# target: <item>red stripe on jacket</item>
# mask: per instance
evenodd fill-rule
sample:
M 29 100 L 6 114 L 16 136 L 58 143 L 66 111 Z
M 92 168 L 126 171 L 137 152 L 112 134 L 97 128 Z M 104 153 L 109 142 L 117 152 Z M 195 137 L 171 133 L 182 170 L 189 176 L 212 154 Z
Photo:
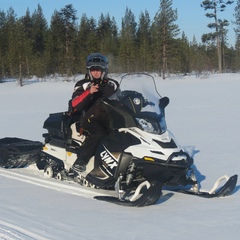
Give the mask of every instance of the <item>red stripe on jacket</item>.
M 86 90 L 82 93 L 82 94 L 78 96 L 73 99 L 71 104 L 73 105 L 71 106 L 75 108 L 79 103 L 80 103 L 90 94 L 90 90 L 88 89 Z

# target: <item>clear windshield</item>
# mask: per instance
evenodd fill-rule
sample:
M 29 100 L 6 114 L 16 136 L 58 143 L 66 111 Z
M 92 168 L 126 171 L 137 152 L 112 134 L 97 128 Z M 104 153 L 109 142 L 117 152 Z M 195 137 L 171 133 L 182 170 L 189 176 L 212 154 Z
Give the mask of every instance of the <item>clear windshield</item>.
M 156 88 L 155 80 L 151 75 L 145 74 L 141 74 L 128 74 L 123 76 L 120 82 L 121 96 L 122 99 L 125 99 L 127 94 L 127 103 L 131 106 L 133 106 L 133 110 L 135 118 L 139 125 L 144 131 L 156 134 L 160 134 L 166 131 L 166 125 L 164 115 L 164 108 L 159 107 L 159 101 L 161 97 Z M 130 100 L 129 93 L 133 92 L 134 94 L 131 95 L 131 103 L 129 103 Z
M 154 78 L 150 75 L 146 74 L 127 74 L 122 77 L 120 84 L 120 88 L 123 93 L 126 90 L 130 90 L 138 92 L 142 94 L 145 100 L 149 100 L 147 101 L 153 104 L 146 105 L 142 110 L 143 111 L 149 111 L 159 113 L 160 110 L 158 106 L 159 100 L 161 97 L 159 93 L 157 91 Z

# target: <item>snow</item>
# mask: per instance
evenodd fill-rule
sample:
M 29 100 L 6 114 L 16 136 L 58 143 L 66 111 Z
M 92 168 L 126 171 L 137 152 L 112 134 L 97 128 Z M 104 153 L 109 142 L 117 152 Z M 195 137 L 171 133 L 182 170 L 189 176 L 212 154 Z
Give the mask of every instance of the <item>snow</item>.
M 84 189 L 76 184 L 71 184 L 43 178 L 33 165 L 26 169 L 11 170 L 0 169 L 0 239 L 8 240 L 43 239 L 59 240 L 64 239 L 81 240 L 109 239 L 114 240 L 125 239 L 130 240 L 141 239 L 196 240 L 209 239 L 214 240 L 239 239 L 239 227 L 240 221 L 239 200 L 240 195 L 238 183 L 233 195 L 225 198 L 213 199 L 205 199 L 164 191 L 162 196 L 156 205 L 143 208 L 132 208 L 119 206 L 92 199 L 93 193 L 91 189 Z M 163 80 L 156 76 L 158 88 L 161 95 L 170 97 L 170 104 L 166 109 L 166 118 L 168 127 L 180 144 L 194 157 L 196 170 L 202 189 L 210 190 L 218 176 L 239 174 L 240 166 L 239 156 L 240 114 L 239 108 L 240 102 L 240 74 L 213 74 L 200 79 L 195 76 L 174 77 Z M 33 140 L 43 141 L 42 135 L 45 131 L 42 127 L 44 121 L 50 113 L 65 111 L 75 83 L 74 81 L 57 81 L 54 79 L 46 81 L 28 81 L 24 87 L 18 87 L 15 81 L 8 81 L 0 84 L 0 109 L 1 113 L 0 124 L 0 138 L 9 137 L 16 137 Z

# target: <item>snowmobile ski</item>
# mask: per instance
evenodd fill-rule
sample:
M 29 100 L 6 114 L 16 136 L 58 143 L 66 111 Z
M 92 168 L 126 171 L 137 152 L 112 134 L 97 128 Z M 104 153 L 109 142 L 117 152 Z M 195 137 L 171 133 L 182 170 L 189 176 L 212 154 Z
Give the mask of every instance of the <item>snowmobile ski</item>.
M 150 186 L 139 198 L 135 199 L 137 197 L 136 196 L 131 198 L 130 200 L 128 199 L 119 199 L 118 197 L 108 196 L 95 196 L 94 199 L 95 199 L 107 202 L 112 203 L 123 206 L 134 207 L 142 207 L 152 205 L 156 203 L 159 199 L 162 193 L 162 185 L 160 182 L 156 181 L 152 182 L 151 182 Z
M 177 190 L 172 190 L 175 192 L 180 192 L 180 193 L 192 195 L 205 198 L 214 198 L 225 197 L 231 195 L 235 188 L 237 183 L 238 175 L 234 175 L 229 178 L 226 176 L 224 176 L 218 179 L 214 185 L 214 187 L 209 192 L 207 191 L 201 191 L 195 192 L 191 190 L 183 190 L 185 189 Z M 226 179 L 227 180 L 225 184 L 221 187 L 218 189 L 217 189 L 219 185 L 220 181 L 224 180 L 222 179 Z
M 158 190 L 161 188 L 161 184 L 158 182 L 154 182 L 156 183 L 152 183 L 150 188 L 140 197 L 136 200 L 132 201 L 128 200 L 122 200 L 116 197 L 108 196 L 95 196 L 94 199 L 112 203 L 123 206 L 134 207 L 139 207 L 148 206 L 154 204 L 158 201 L 160 197 L 162 192 Z M 211 190 L 207 192 L 208 191 L 201 191 L 195 192 L 192 190 L 183 190 L 185 189 L 177 190 L 169 190 L 172 191 L 177 192 L 185 194 L 192 195 L 205 198 L 216 198 L 230 196 L 236 186 L 238 177 L 238 175 L 234 175 L 229 178 L 226 176 L 224 176 L 218 179 Z M 227 181 L 223 186 L 218 189 L 219 184 L 223 179 L 227 179 Z

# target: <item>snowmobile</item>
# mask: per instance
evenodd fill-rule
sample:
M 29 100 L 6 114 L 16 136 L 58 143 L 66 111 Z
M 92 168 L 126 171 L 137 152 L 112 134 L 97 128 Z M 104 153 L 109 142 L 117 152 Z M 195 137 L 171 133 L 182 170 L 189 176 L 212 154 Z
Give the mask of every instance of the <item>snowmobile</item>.
M 224 176 L 217 181 L 213 189 L 209 192 L 204 192 L 199 189 L 199 184 L 196 178 L 193 167 L 194 162 L 192 157 L 178 144 L 174 136 L 167 128 L 165 117 L 165 109 L 169 102 L 169 98 L 161 96 L 157 89 L 157 85 L 153 76 L 145 73 L 124 74 L 120 81 L 120 86 L 121 92 L 114 95 L 107 99 L 103 98 L 100 100 L 110 120 L 111 133 L 103 138 L 97 149 L 95 154 L 90 160 L 86 167 L 86 171 L 78 174 L 70 170 L 77 157 L 78 150 L 82 146 L 86 137 L 79 131 L 81 127 L 80 117 L 73 117 L 69 112 L 51 113 L 44 123 L 44 127 L 48 132 L 43 135 L 45 141 L 39 158 L 37 162 L 37 167 L 44 170 L 45 176 L 57 178 L 59 180 L 68 180 L 70 179 L 88 187 L 107 189 L 115 191 L 115 196 L 95 196 L 96 199 L 126 206 L 146 206 L 157 203 L 162 193 L 163 186 L 181 186 L 180 190 L 174 190 L 187 194 L 192 194 L 206 198 L 225 196 L 230 195 L 236 186 L 237 178 L 237 174 L 229 178 Z M 219 188 L 219 183 L 226 178 L 226 184 Z

